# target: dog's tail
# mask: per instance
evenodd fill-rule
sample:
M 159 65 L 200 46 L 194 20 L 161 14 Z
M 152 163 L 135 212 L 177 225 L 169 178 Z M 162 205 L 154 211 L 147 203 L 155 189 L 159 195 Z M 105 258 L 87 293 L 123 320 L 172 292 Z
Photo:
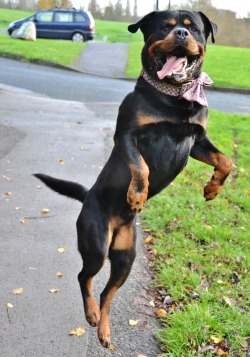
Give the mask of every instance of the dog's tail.
M 83 203 L 88 193 L 88 189 L 81 185 L 77 183 L 59 179 L 46 175 L 37 173 L 33 175 L 43 182 L 50 188 L 56 192 L 58 193 L 77 200 Z

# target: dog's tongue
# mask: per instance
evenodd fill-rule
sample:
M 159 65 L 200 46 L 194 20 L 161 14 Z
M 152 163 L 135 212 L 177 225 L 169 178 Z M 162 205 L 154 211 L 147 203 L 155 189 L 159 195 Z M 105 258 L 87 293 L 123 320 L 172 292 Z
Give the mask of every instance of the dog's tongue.
M 186 57 L 182 58 L 178 58 L 175 56 L 171 56 L 169 57 L 168 57 L 166 62 L 161 70 L 157 72 L 158 77 L 161 79 L 162 79 L 167 76 L 171 76 L 173 74 L 181 74 L 185 68 L 187 64 L 187 59 Z

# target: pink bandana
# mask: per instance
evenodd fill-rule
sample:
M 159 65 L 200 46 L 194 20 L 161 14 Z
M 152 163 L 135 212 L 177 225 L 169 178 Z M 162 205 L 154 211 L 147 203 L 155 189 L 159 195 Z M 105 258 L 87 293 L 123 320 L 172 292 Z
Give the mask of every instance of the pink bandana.
M 213 82 L 205 72 L 201 72 L 198 78 L 191 81 L 180 86 L 177 86 L 170 84 L 162 82 L 162 83 L 155 80 L 150 77 L 144 69 L 142 69 L 141 76 L 150 84 L 156 89 L 161 92 L 167 95 L 174 96 L 185 99 L 189 101 L 194 101 L 198 102 L 201 106 L 208 106 L 208 105 L 203 88 L 204 85 L 207 86 L 211 85 Z

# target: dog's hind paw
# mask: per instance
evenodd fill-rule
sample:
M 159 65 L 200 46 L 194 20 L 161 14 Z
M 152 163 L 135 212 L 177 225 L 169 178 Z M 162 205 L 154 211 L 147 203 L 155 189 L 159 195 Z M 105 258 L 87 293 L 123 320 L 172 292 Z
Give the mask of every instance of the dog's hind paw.
M 98 337 L 102 346 L 108 348 L 110 345 L 110 328 L 108 318 L 104 323 L 103 321 L 99 324 L 98 331 Z

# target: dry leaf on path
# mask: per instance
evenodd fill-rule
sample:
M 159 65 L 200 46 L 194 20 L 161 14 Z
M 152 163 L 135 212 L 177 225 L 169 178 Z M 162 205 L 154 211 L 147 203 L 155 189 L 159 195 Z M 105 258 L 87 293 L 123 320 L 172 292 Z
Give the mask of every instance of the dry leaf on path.
M 23 288 L 15 288 L 17 289 L 13 289 L 12 294 L 17 295 L 24 293 L 23 292 Z
M 20 220 L 21 225 L 22 224 L 26 224 L 27 223 L 26 219 L 21 219 L 23 220 Z
M 56 250 L 60 253 L 65 253 L 66 252 L 66 248 L 62 247 L 61 247 Z
M 56 276 L 60 278 L 64 275 L 60 272 L 56 272 Z
M 59 159 L 57 160 L 60 165 L 64 165 L 65 162 L 64 159 Z
M 11 303 L 7 303 L 7 308 L 9 309 L 13 308 L 13 305 Z
M 116 350 L 115 349 L 114 345 L 110 344 L 109 347 L 110 350 L 112 351 Z
M 134 320 L 130 319 L 129 321 L 129 325 L 132 326 L 136 326 L 137 325 L 139 321 L 138 320 Z
M 8 196 L 12 196 L 13 194 L 14 193 L 9 191 L 4 193 L 6 194 L 4 195 Z
M 41 213 L 45 214 L 49 213 L 49 209 L 45 208 L 44 207 L 41 211 Z
M 145 355 L 140 354 L 142 353 L 138 353 L 137 357 L 148 357 Z
M 75 329 L 72 329 L 69 333 L 69 335 L 75 335 L 80 336 L 84 334 L 85 333 L 85 329 L 83 327 L 79 327 Z
M 61 291 L 58 289 L 52 289 L 48 291 L 51 293 L 57 293 Z

